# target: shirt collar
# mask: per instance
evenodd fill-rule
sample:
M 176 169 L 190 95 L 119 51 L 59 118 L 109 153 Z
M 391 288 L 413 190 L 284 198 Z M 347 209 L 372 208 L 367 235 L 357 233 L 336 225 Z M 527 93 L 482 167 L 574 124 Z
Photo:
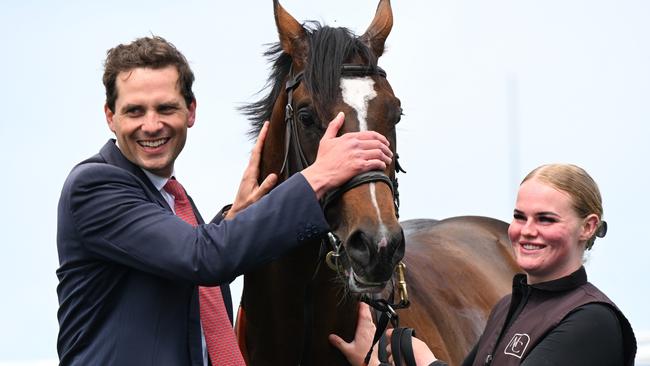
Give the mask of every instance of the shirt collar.
M 169 179 L 174 176 L 173 172 L 171 177 L 162 177 L 154 174 L 144 169 L 142 169 L 142 170 L 152 183 L 158 191 L 163 191 L 163 188 Z
M 141 169 L 149 179 L 158 191 L 163 191 L 163 188 L 169 179 L 174 176 L 174 172 L 173 171 L 171 177 L 162 177 L 154 174 L 145 169 L 141 168 Z M 121 152 L 121 149 L 119 143 L 116 138 L 115 143 L 115 144 Z

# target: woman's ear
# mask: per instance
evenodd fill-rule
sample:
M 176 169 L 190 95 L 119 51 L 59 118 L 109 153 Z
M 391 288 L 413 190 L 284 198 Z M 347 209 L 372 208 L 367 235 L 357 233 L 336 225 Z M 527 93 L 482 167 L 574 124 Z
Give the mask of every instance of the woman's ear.
M 580 237 L 580 241 L 584 241 L 588 240 L 594 236 L 598 227 L 600 220 L 597 214 L 591 214 L 583 219 L 582 227 L 582 231 Z

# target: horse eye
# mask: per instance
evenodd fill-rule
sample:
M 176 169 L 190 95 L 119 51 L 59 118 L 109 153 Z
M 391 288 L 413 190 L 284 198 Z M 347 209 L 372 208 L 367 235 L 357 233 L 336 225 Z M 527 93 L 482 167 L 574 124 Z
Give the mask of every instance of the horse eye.
M 315 121 L 313 114 L 309 111 L 305 110 L 301 110 L 298 114 L 298 119 L 305 127 L 309 127 L 313 125 L 314 125 Z

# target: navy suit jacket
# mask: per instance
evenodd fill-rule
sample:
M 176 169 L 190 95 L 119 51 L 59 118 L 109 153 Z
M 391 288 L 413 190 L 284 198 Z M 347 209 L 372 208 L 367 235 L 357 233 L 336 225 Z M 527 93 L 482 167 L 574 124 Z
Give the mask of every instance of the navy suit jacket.
M 57 241 L 60 266 L 58 270 L 59 330 L 57 346 L 61 365 L 203 365 L 197 294 L 197 285 L 221 285 L 227 308 L 232 321 L 232 303 L 227 285 L 237 276 L 279 256 L 304 242 L 324 234 L 328 226 L 314 192 L 301 174 L 296 174 L 231 220 L 221 220 L 219 215 L 210 223 L 193 227 L 175 215 L 143 171 L 124 157 L 111 139 L 97 155 L 79 164 L 72 170 L 63 187 L 59 203 Z

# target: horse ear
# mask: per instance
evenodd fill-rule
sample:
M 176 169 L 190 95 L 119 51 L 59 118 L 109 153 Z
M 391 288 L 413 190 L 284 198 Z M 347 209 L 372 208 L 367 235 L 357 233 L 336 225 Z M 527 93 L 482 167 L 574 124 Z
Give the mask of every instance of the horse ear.
M 393 18 L 390 0 L 380 0 L 376 12 L 374 19 L 366 31 L 361 37 L 362 41 L 368 45 L 373 51 L 378 58 L 383 54 L 385 42 L 393 26 Z
M 276 24 L 278 31 L 280 41 L 283 51 L 292 56 L 294 62 L 299 66 L 303 66 L 306 62 L 306 58 L 308 46 L 307 35 L 302 25 L 281 6 L 278 0 L 274 0 L 274 13 Z

